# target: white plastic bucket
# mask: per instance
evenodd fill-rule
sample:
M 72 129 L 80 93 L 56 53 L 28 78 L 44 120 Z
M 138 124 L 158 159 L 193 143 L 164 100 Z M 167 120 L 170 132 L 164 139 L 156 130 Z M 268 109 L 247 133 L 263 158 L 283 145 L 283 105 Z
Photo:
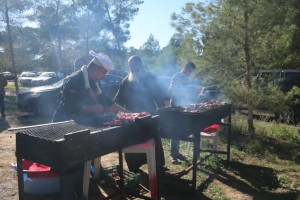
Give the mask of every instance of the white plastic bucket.
M 41 194 L 49 194 L 56 193 L 60 191 L 60 180 L 59 175 L 55 174 L 50 171 L 50 167 L 36 163 L 30 161 L 24 160 L 23 159 L 23 163 L 24 185 L 24 192 L 28 194 L 32 194 L 36 195 Z

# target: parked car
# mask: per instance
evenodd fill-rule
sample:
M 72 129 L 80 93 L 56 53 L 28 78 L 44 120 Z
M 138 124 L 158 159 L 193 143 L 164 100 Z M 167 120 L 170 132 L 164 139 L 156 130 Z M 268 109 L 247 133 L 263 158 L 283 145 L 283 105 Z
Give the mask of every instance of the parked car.
M 204 86 L 202 87 L 200 92 L 199 99 L 200 102 L 213 101 L 220 100 L 224 98 L 224 94 L 222 93 L 222 89 L 220 85 L 210 85 L 208 86 Z
M 123 70 L 112 70 L 106 73 L 109 74 L 121 77 L 123 78 L 127 76 L 128 74 L 129 73 Z
M 35 87 L 26 90 L 20 91 L 17 97 L 17 105 L 19 109 L 24 112 L 33 113 L 37 115 L 46 116 L 52 116 L 59 103 L 58 100 L 60 92 L 62 88 L 64 79 L 61 80 L 51 85 Z M 114 97 L 122 81 L 122 78 L 117 76 L 107 74 L 104 78 L 100 81 L 101 87 L 104 93 L 111 98 L 115 98 Z
M 15 76 L 15 75 L 10 72 L 6 71 L 7 72 L 2 72 L 2 73 L 6 79 L 7 80 L 13 80 Z
M 260 70 L 252 75 L 251 79 L 252 79 L 253 84 L 257 84 L 259 86 L 264 90 L 270 87 L 276 87 L 281 90 L 285 95 L 295 86 L 300 87 L 300 70 L 285 69 L 283 70 Z M 294 124 L 300 122 L 300 94 L 293 95 L 293 100 L 287 109 L 280 109 L 280 104 L 276 107 L 270 108 L 268 101 L 259 105 L 254 108 L 254 115 L 258 116 L 258 117 L 263 119 L 268 118 L 273 118 L 281 122 Z M 235 109 L 242 111 L 242 113 L 248 113 L 246 105 L 241 105 Z M 244 74 L 239 77 L 239 80 L 243 80 Z
M 294 86 L 300 87 L 300 70 L 292 70 L 286 69 L 284 70 L 260 70 L 257 74 L 254 79 L 262 86 L 273 85 L 277 87 L 284 92 L 286 92 L 290 91 L 293 87 Z
M 26 87 L 30 87 L 31 85 L 31 80 L 36 77 L 37 77 L 37 74 L 34 72 L 28 71 L 24 71 L 26 72 L 22 72 L 18 78 L 18 82 L 23 86 Z
M 58 101 L 59 93 L 62 88 L 63 83 L 63 79 L 56 83 L 51 85 L 36 87 L 24 90 L 19 92 L 17 96 L 17 105 L 20 111 L 33 113 L 37 115 L 47 116 L 51 116 L 56 108 L 58 104 Z
M 31 85 L 32 87 L 48 85 L 52 84 L 64 78 L 63 74 L 59 72 L 43 72 L 38 76 L 36 77 L 31 80 Z
M 278 88 L 283 92 L 286 93 L 288 92 L 295 86 L 300 88 L 300 70 L 297 70 L 285 69 L 283 70 L 261 70 L 259 71 L 254 79 L 258 84 L 262 87 L 274 86 Z M 278 118 L 282 121 L 288 123 L 296 123 L 300 122 L 300 94 L 296 94 L 293 96 L 294 102 L 294 103 L 285 111 L 281 113 L 274 113 L 276 118 Z
M 123 79 L 122 77 L 110 74 L 106 74 L 106 76 L 102 79 L 100 80 L 100 84 L 103 91 L 106 95 L 112 99 L 114 98 L 119 88 L 120 84 L 121 84 Z

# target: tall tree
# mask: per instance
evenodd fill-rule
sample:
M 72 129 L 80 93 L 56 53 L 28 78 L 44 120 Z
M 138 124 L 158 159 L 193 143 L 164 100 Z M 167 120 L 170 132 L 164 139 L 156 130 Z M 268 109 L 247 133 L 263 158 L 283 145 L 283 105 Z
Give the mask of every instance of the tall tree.
M 102 0 L 106 13 L 106 28 L 104 33 L 109 36 L 110 40 L 109 39 L 109 44 L 112 50 L 111 53 L 115 57 L 117 68 L 121 68 L 125 65 L 126 61 L 125 62 L 126 50 L 124 44 L 130 37 L 130 33 L 128 29 L 130 25 L 129 23 L 138 12 L 139 10 L 138 6 L 145 2 L 142 0 L 125 0 L 121 1 L 117 0 Z
M 105 52 L 113 58 L 116 68 L 121 68 L 125 65 L 126 51 L 124 44 L 129 38 L 130 34 L 128 29 L 130 24 L 129 23 L 138 12 L 139 11 L 138 6 L 144 2 L 141 0 L 125 0 L 121 1 L 115 0 L 73 0 L 73 7 L 77 10 L 78 24 L 79 22 L 78 30 L 80 34 L 80 39 L 77 43 L 77 49 L 84 47 L 86 53 L 91 49 Z M 82 45 L 82 38 L 84 38 L 84 45 Z
M 43 50 L 48 50 L 42 53 L 45 60 L 52 62 L 52 66 L 56 66 L 56 69 L 52 70 L 63 70 L 64 63 L 63 50 L 65 44 L 72 39 L 77 36 L 76 31 L 76 24 L 74 18 L 75 14 L 75 10 L 71 6 L 72 1 L 68 0 L 50 0 L 48 1 L 36 2 L 36 8 L 37 18 L 39 23 L 40 29 L 40 37 L 44 39 L 45 43 L 45 49 Z
M 160 53 L 160 47 L 159 42 L 158 40 L 154 38 L 153 34 L 150 34 L 146 42 L 142 45 L 140 49 L 145 52 L 143 54 L 147 56 L 147 57 L 151 57 L 156 56 Z
M 240 0 L 219 0 L 204 6 L 200 3 L 196 4 L 190 3 L 186 5 L 181 14 L 172 14 L 173 24 L 179 33 L 183 35 L 189 34 L 195 42 L 194 48 L 196 48 L 199 56 L 202 69 L 214 79 L 220 82 L 227 82 L 229 86 L 232 80 L 240 73 L 246 72 L 244 85 L 240 88 L 234 88 L 237 90 L 244 91 L 243 95 L 249 111 L 248 118 L 248 133 L 251 138 L 255 137 L 255 132 L 253 122 L 253 110 L 255 106 L 255 100 L 258 88 L 253 86 L 251 80 L 252 73 L 259 68 L 278 68 L 285 64 L 298 63 L 298 58 L 295 57 L 295 51 L 290 51 L 294 45 L 295 37 L 299 38 L 299 29 L 295 24 L 299 11 L 294 6 L 300 4 L 294 1 L 260 0 L 256 1 Z M 202 43 L 199 44 L 200 38 Z
M 144 59 L 146 69 L 147 68 L 153 70 L 158 70 L 158 67 L 155 62 L 157 58 L 160 53 L 160 47 L 159 42 L 157 39 L 156 40 L 152 34 L 150 34 L 146 42 L 141 46 L 139 50 Z
M 88 56 L 89 49 L 93 49 L 97 46 L 100 46 L 98 41 L 107 39 L 101 36 L 100 32 L 105 29 L 105 24 L 106 12 L 104 7 L 101 1 L 97 0 L 78 0 L 73 2 L 72 6 L 76 13 L 75 17 L 76 23 L 76 31 L 79 37 L 76 39 L 75 48 L 79 57 L 84 56 Z M 84 52 L 84 55 L 81 54 Z
M 23 12 L 29 5 L 30 1 L 25 1 L 25 0 L 21 2 L 16 0 L 4 0 L 0 2 L 0 19 L 2 22 L 0 26 L 5 29 L 7 35 L 7 39 L 8 45 L 3 46 L 5 47 L 4 52 L 8 52 L 10 53 L 6 54 L 10 59 L 11 63 L 11 71 L 15 74 L 17 74 L 16 67 L 15 57 L 14 44 L 14 39 L 15 37 L 13 27 L 19 27 L 21 26 L 23 21 L 22 20 L 25 16 Z M 17 77 L 15 76 L 14 80 L 16 93 L 18 93 L 19 89 L 17 81 Z

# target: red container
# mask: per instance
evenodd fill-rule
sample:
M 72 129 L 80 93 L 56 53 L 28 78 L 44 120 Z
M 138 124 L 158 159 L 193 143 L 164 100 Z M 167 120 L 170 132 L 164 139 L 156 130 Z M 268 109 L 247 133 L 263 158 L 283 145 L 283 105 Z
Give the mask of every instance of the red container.
M 59 175 L 51 172 L 51 168 L 47 166 L 37 163 L 36 163 L 26 160 L 22 160 L 23 167 L 24 179 L 24 192 L 28 194 L 50 194 L 59 192 L 60 186 L 60 182 Z

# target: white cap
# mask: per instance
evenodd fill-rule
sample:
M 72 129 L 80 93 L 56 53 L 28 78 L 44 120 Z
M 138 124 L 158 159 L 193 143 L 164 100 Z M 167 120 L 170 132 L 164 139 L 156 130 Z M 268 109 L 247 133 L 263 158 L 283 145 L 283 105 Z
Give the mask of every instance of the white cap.
M 100 53 L 95 53 L 95 52 L 91 50 L 90 49 L 89 54 L 94 57 L 91 62 L 92 62 L 98 65 L 102 66 L 108 71 L 110 71 L 114 69 L 114 67 L 111 59 L 106 54 Z

